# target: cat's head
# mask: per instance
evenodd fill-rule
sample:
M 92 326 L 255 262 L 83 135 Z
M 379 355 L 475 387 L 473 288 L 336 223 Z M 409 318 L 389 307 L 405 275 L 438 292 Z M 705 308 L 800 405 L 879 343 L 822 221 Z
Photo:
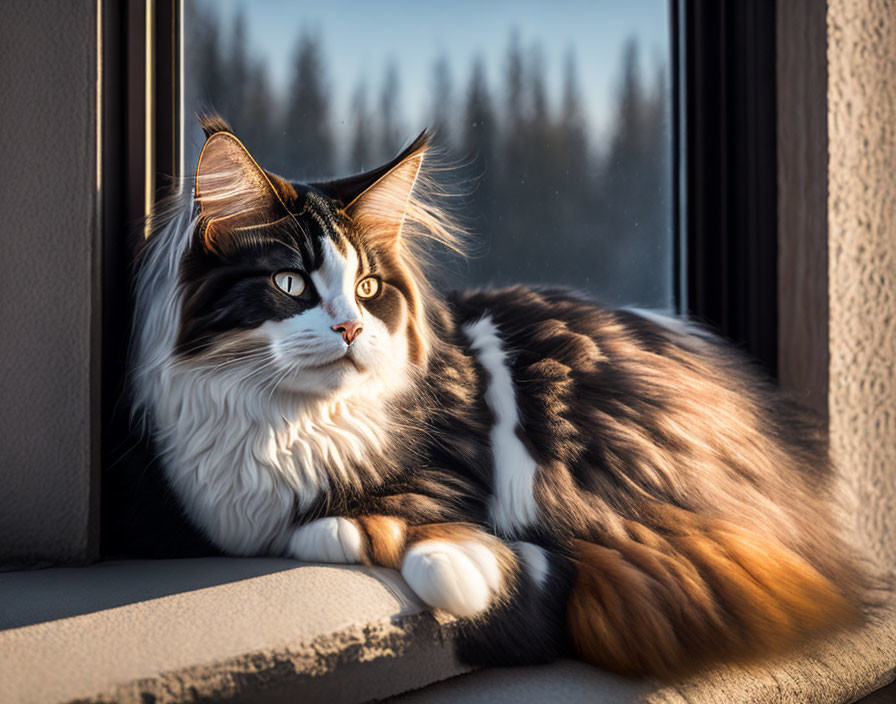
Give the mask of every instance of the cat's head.
M 198 215 L 190 246 L 180 265 L 179 282 L 182 303 L 175 353 L 183 363 L 224 370 L 288 392 L 325 396 L 363 386 L 383 389 L 396 388 L 427 361 L 432 342 L 426 300 L 430 295 L 420 263 L 418 241 L 422 236 L 455 243 L 455 232 L 426 189 L 423 168 L 428 149 L 428 135 L 424 133 L 392 161 L 374 170 L 336 181 L 311 184 L 291 183 L 264 170 L 222 120 L 214 119 L 202 123 L 208 137 L 198 161 L 194 190 Z

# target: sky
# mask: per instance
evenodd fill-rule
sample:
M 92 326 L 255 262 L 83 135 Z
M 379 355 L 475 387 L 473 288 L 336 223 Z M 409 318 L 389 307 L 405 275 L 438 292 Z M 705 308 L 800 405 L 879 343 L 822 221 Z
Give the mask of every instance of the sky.
M 651 75 L 657 62 L 668 66 L 669 44 L 668 0 L 659 0 L 457 0 L 434 2 L 402 0 L 305 2 L 294 0 L 206 0 L 225 20 L 225 32 L 239 7 L 245 10 L 251 53 L 267 62 L 276 90 L 288 90 L 291 59 L 297 36 L 305 29 L 320 34 L 329 81 L 336 86 L 333 109 L 334 124 L 349 121 L 348 102 L 358 82 L 366 77 L 371 90 L 370 101 L 375 100 L 388 60 L 395 59 L 401 78 L 401 111 L 411 123 L 406 126 L 410 135 L 427 126 L 427 109 L 431 101 L 432 64 L 441 53 L 448 56 L 456 94 L 467 84 L 473 59 L 481 54 L 488 69 L 488 81 L 493 92 L 501 84 L 510 34 L 516 28 L 524 48 L 538 40 L 543 47 L 551 105 L 557 105 L 565 56 L 570 49 L 575 53 L 587 120 L 594 136 L 601 137 L 610 123 L 624 42 L 633 37 L 638 40 L 645 75 Z

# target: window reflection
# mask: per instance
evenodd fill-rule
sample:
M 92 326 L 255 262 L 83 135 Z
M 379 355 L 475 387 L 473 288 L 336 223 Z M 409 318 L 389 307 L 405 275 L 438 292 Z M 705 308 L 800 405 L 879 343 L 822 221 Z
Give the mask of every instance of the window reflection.
M 333 1 L 325 5 L 275 0 L 235 1 L 185 0 L 186 113 L 213 109 L 225 117 L 264 167 L 288 177 L 302 179 L 338 176 L 380 164 L 427 126 L 436 128 L 438 142 L 456 168 L 446 173 L 453 190 L 467 194 L 462 212 L 476 236 L 473 259 L 449 266 L 451 286 L 519 282 L 560 284 L 587 291 L 607 302 L 671 308 L 672 263 L 670 95 L 667 4 L 662 0 L 635 2 L 456 2 L 423 5 L 396 0 L 372 4 Z M 194 164 L 203 138 L 191 120 L 186 127 L 187 165 Z

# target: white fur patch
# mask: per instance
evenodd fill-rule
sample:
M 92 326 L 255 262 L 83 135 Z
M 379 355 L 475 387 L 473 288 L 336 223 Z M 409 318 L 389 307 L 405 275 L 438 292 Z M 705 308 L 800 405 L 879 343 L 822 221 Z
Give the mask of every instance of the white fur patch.
M 306 562 L 346 563 L 359 563 L 361 559 L 363 539 L 360 532 L 354 522 L 342 517 L 326 517 L 298 527 L 290 537 L 287 551 L 290 556 Z
M 328 237 L 324 237 L 321 242 L 323 257 L 322 265 L 316 271 L 309 273 L 322 302 L 322 306 L 331 319 L 333 325 L 343 322 L 362 319 L 362 314 L 355 300 L 355 289 L 358 272 L 359 257 L 354 247 L 346 243 L 347 252 L 344 256 L 336 247 L 334 242 Z
M 413 545 L 406 554 L 401 567 L 401 574 L 413 591 L 429 606 L 443 610 L 459 617 L 472 617 L 487 610 L 496 594 L 501 588 L 501 574 L 496 557 L 484 544 L 473 541 L 458 543 L 430 539 Z
M 155 407 L 155 422 L 169 480 L 180 496 L 191 518 L 223 549 L 236 554 L 282 554 L 287 548 L 294 512 L 307 510 L 318 496 L 329 491 L 333 484 L 361 487 L 356 467 L 376 476 L 367 459 L 371 452 L 381 452 L 385 419 L 368 411 L 377 398 L 366 393 L 339 401 L 307 399 L 297 395 L 273 393 L 242 367 L 210 373 L 184 364 L 166 367 L 160 377 L 161 388 Z
M 497 328 L 489 315 L 475 322 L 464 326 L 464 330 L 479 361 L 490 377 L 485 394 L 485 399 L 494 416 L 495 422 L 490 433 L 494 467 L 494 493 L 490 507 L 490 518 L 495 527 L 506 535 L 512 535 L 529 527 L 537 520 L 538 509 L 533 489 L 537 467 L 536 463 L 516 434 L 518 415 L 513 382 Z
M 526 571 L 538 587 L 543 587 L 550 571 L 550 567 L 546 551 L 542 548 L 531 543 L 525 542 L 516 542 L 515 547 L 518 555 L 524 566 Z

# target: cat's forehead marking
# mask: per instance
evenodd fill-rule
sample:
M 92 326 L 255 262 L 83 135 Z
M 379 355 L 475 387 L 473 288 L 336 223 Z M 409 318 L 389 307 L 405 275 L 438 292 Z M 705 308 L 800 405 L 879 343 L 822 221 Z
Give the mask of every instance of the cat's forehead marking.
M 312 191 L 304 193 L 304 202 L 297 216 L 309 218 L 319 229 L 322 237 L 328 237 L 342 254 L 346 254 L 348 245 L 343 233 L 338 209 L 332 201 Z
M 338 225 L 335 210 L 332 204 L 322 197 L 312 192 L 305 193 L 305 199 L 301 210 L 299 216 L 307 216 L 317 224 L 324 233 L 330 233 L 338 229 Z
M 325 199 L 322 196 L 310 191 L 305 193 L 305 197 L 302 209 L 299 213 L 299 216 L 310 216 L 325 231 L 335 226 L 335 214 L 333 206 Z
M 359 261 L 358 253 L 350 244 L 346 243 L 344 252 L 340 252 L 331 238 L 322 242 L 323 258 L 321 266 L 309 274 L 321 298 L 321 305 L 335 322 L 360 319 L 361 315 L 354 298 L 354 290 Z

